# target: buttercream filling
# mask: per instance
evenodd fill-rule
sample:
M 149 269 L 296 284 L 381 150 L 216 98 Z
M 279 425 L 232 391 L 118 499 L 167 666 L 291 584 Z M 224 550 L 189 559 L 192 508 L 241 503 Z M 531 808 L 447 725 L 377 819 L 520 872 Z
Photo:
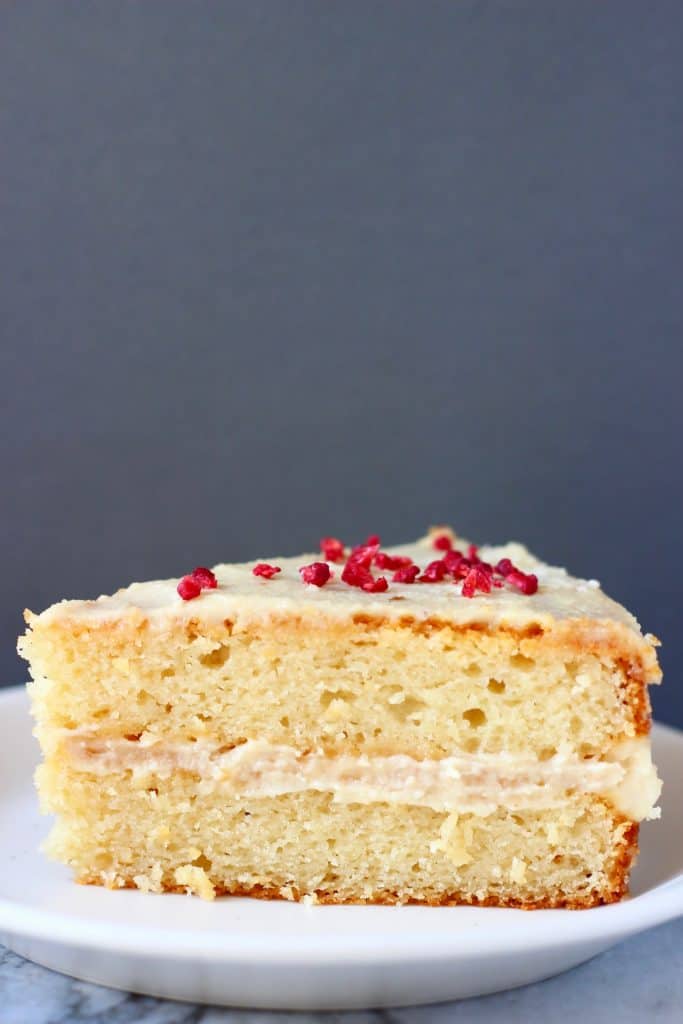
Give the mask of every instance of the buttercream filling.
M 348 803 L 383 802 L 424 806 L 438 811 L 489 814 L 501 807 L 514 811 L 559 807 L 570 793 L 598 794 L 608 800 L 620 813 L 634 821 L 660 816 L 656 804 L 662 786 L 652 763 L 647 737 L 616 743 L 601 760 L 560 753 L 545 761 L 511 754 L 468 754 L 459 752 L 439 759 L 418 759 L 402 754 L 386 756 L 301 752 L 292 747 L 252 739 L 228 749 L 200 741 L 173 743 L 145 734 L 137 740 L 75 735 L 66 740 L 70 760 L 78 769 L 103 774 L 130 770 L 134 775 L 152 774 L 164 778 L 181 771 L 197 774 L 201 793 L 218 789 L 235 798 L 261 798 L 308 791 L 331 792 L 334 801 Z

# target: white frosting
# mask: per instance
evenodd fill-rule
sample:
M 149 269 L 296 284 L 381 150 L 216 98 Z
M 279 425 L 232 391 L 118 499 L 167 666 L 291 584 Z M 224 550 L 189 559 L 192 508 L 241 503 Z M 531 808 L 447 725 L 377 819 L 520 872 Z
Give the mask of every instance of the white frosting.
M 518 543 L 496 547 L 481 547 L 479 556 L 494 564 L 502 557 L 509 558 L 524 571 L 533 571 L 539 578 L 538 592 L 527 597 L 510 585 L 468 598 L 461 595 L 461 584 L 448 580 L 432 584 L 393 584 L 390 572 L 384 573 L 390 583 L 387 592 L 369 594 L 340 581 L 342 566 L 329 563 L 335 577 L 322 588 L 303 584 L 298 571 L 301 566 L 322 559 L 319 553 L 261 559 L 281 567 L 281 572 L 271 580 L 255 577 L 252 570 L 257 560 L 241 564 L 220 564 L 214 567 L 219 587 L 205 590 L 197 598 L 184 602 L 177 593 L 178 578 L 133 584 L 113 594 L 90 601 L 61 601 L 31 620 L 32 626 L 59 620 L 93 623 L 116 620 L 130 616 L 163 628 L 178 620 L 222 621 L 229 619 L 238 631 L 242 626 L 276 617 L 298 616 L 312 623 L 320 619 L 348 620 L 357 614 L 376 615 L 395 620 L 405 616 L 421 621 L 431 617 L 461 625 L 475 622 L 522 628 L 533 623 L 548 629 L 561 620 L 579 620 L 590 624 L 591 636 L 597 639 L 618 629 L 623 639 L 642 649 L 654 645 L 651 637 L 643 639 L 637 621 L 627 610 L 604 594 L 595 580 L 582 580 L 570 576 L 564 569 L 544 564 Z M 408 556 L 421 567 L 442 554 L 434 549 L 430 536 L 415 543 L 387 549 L 390 553 Z M 650 658 L 650 681 L 657 681 L 659 675 L 649 650 Z M 456 543 L 462 548 L 467 542 L 457 539 Z
M 607 797 L 621 813 L 633 820 L 659 816 L 654 806 L 662 788 L 650 758 L 650 743 L 644 738 L 616 745 L 604 761 L 559 754 L 545 761 L 505 754 L 471 755 L 460 753 L 439 759 L 418 760 L 409 756 L 327 755 L 321 752 L 302 753 L 291 747 L 252 739 L 227 751 L 201 742 L 171 743 L 143 735 L 138 742 L 119 738 L 104 739 L 80 734 L 66 740 L 70 759 L 79 769 L 101 774 L 129 770 L 136 774 L 152 773 L 166 778 L 179 769 L 199 775 L 201 792 L 218 788 L 235 797 L 259 798 L 312 790 L 332 793 L 335 801 L 359 803 L 384 802 L 425 806 L 439 811 L 464 812 L 486 815 L 501 806 L 513 811 L 561 806 L 568 792 L 594 793 Z
M 649 736 L 622 741 L 606 754 L 606 760 L 618 763 L 625 771 L 623 779 L 613 789 L 606 791 L 604 795 L 624 814 L 636 821 L 659 818 L 661 814 L 660 809 L 655 806 L 662 790 L 662 785 L 651 757 L 651 747 Z

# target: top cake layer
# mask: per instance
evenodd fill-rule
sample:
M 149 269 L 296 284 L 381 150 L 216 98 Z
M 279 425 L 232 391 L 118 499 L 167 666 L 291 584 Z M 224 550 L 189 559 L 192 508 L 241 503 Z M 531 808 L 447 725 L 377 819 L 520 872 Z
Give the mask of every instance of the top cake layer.
M 462 596 L 462 583 L 448 578 L 438 583 L 393 583 L 391 572 L 384 573 L 390 584 L 384 593 L 367 593 L 340 580 L 343 566 L 329 563 L 333 576 L 322 588 L 303 583 L 298 569 L 323 557 L 319 553 L 267 559 L 282 570 L 270 580 L 253 575 L 255 562 L 214 566 L 218 587 L 203 590 L 197 598 L 185 602 L 177 592 L 178 579 L 134 583 L 112 595 L 84 601 L 65 600 L 30 618 L 31 626 L 78 622 L 88 626 L 128 618 L 141 618 L 162 628 L 177 620 L 222 621 L 230 618 L 236 628 L 274 619 L 297 617 L 313 623 L 317 619 L 345 621 L 359 615 L 391 621 L 437 621 L 458 627 L 503 628 L 519 631 L 535 629 L 581 635 L 590 643 L 608 642 L 617 635 L 622 646 L 638 651 L 650 682 L 658 681 L 660 673 L 653 655 L 654 637 L 643 635 L 635 617 L 601 590 L 598 581 L 575 578 L 564 569 L 545 564 L 518 543 L 480 547 L 478 557 L 493 564 L 506 557 L 524 572 L 533 572 L 538 578 L 538 591 L 531 595 L 524 594 L 510 584 L 468 597 Z M 440 528 L 414 543 L 385 549 L 389 554 L 406 556 L 422 568 L 444 553 L 434 549 L 434 537 L 444 529 Z M 455 544 L 461 548 L 468 543 L 453 535 Z
M 648 735 L 650 716 L 646 685 L 659 680 L 653 637 L 643 636 L 634 617 L 602 593 L 597 582 L 574 579 L 563 570 L 545 565 L 519 545 L 511 544 L 467 553 L 466 580 L 483 561 L 481 589 L 463 594 L 459 555 L 444 556 L 433 535 L 391 550 L 390 565 L 401 554 L 429 577 L 429 563 L 452 573 L 440 582 L 395 583 L 385 555 L 372 550 L 373 575 L 349 577 L 349 564 L 320 564 L 321 576 L 335 575 L 321 586 L 303 583 L 299 569 L 320 559 L 319 554 L 270 560 L 281 569 L 271 580 L 253 574 L 258 562 L 216 566 L 215 574 L 199 569 L 188 578 L 137 584 L 95 601 L 63 601 L 37 616 L 27 613 L 29 628 L 19 649 L 31 662 L 33 707 L 43 748 L 52 755 L 75 733 L 89 746 L 92 736 L 128 747 L 152 739 L 171 748 L 201 742 L 209 752 L 251 741 L 332 756 L 408 756 L 436 760 L 454 755 L 532 757 L 544 763 L 557 755 L 583 759 L 608 758 L 629 742 Z M 374 586 L 381 572 L 390 580 L 384 593 L 366 592 L 351 582 Z M 520 575 L 500 564 L 504 558 L 517 566 Z M 463 551 L 467 543 L 451 539 Z

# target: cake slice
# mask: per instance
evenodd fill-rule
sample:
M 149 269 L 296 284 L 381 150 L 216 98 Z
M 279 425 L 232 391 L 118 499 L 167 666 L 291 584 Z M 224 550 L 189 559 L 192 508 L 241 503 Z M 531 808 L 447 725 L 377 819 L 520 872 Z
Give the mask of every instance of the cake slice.
M 152 891 L 190 891 L 205 897 L 233 894 L 327 902 L 459 904 L 582 908 L 620 899 L 626 892 L 641 819 L 655 817 L 660 785 L 650 757 L 648 684 L 660 681 L 653 636 L 643 636 L 634 617 L 602 593 L 596 580 L 583 581 L 542 563 L 519 544 L 475 549 L 443 527 L 414 544 L 383 550 L 376 536 L 351 551 L 330 537 L 322 542 L 322 553 L 196 570 L 181 579 L 139 583 L 93 601 L 62 601 L 38 615 L 26 612 L 28 628 L 18 647 L 30 663 L 32 707 L 44 759 L 36 776 L 43 807 L 57 816 L 46 850 L 71 867 L 79 882 Z

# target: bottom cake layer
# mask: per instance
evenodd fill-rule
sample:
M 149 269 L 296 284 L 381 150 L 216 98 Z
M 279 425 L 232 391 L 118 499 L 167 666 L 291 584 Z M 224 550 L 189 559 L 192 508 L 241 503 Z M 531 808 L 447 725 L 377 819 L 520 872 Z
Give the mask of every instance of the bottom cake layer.
M 49 761 L 38 770 L 38 783 L 45 808 L 59 816 L 46 848 L 53 857 L 71 866 L 78 881 L 116 887 L 136 887 L 146 891 L 191 891 L 205 898 L 230 893 L 335 903 L 353 902 L 450 904 L 469 903 L 527 907 L 586 907 L 620 899 L 628 889 L 628 874 L 637 850 L 638 826 L 618 815 L 610 805 L 594 795 L 569 796 L 560 808 L 511 813 L 501 808 L 487 816 L 438 812 L 426 807 L 334 802 L 331 794 L 314 792 L 238 800 L 215 791 L 202 793 L 201 784 L 188 773 L 134 780 L 130 773 L 95 775 Z

